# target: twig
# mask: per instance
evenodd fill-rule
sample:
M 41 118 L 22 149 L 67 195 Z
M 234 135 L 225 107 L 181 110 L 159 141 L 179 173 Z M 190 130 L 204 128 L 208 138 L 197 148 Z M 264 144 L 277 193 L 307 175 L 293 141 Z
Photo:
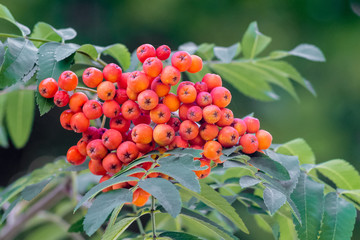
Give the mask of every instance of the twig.
M 145 236 L 146 235 L 141 221 L 140 218 L 137 218 L 136 221 L 140 232 L 142 236 Z M 137 209 L 135 205 L 133 203 L 132 206 L 133 210 L 136 214 L 137 210 Z
M 155 200 L 154 196 L 151 196 L 151 218 L 152 226 L 153 240 L 156 240 L 157 238 L 156 233 L 156 229 L 155 214 Z

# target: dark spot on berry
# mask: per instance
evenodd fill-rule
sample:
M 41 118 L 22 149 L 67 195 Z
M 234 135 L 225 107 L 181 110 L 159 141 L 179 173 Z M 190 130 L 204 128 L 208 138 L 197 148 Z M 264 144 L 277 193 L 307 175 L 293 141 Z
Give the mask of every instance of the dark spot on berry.
M 165 113 L 163 112 L 159 112 L 158 115 L 159 118 L 163 118 L 165 115 Z
M 177 77 L 173 77 L 172 81 L 173 79 L 173 82 L 175 82 L 177 81 Z
M 186 129 L 186 132 L 187 134 L 191 134 L 192 133 L 192 129 L 190 127 Z
M 112 169 L 116 169 L 117 165 L 116 164 L 112 164 L 110 168 Z
M 172 137 L 172 133 L 171 132 L 167 132 L 167 138 L 171 138 Z
M 91 71 L 86 71 L 85 75 L 89 77 L 91 75 Z
M 147 105 L 151 104 L 151 99 L 149 98 L 145 100 L 145 104 Z
M 126 152 L 124 155 L 125 158 L 129 159 L 131 155 L 129 152 Z
M 95 148 L 92 147 L 89 149 L 90 153 L 95 153 L 96 152 Z
M 231 141 L 235 141 L 236 140 L 236 136 L 234 135 L 231 136 Z
M 134 108 L 129 108 L 127 112 L 130 114 L 134 112 Z
M 123 120 L 119 119 L 117 120 L 116 121 L 117 126 L 118 125 L 122 125 L 122 121 Z

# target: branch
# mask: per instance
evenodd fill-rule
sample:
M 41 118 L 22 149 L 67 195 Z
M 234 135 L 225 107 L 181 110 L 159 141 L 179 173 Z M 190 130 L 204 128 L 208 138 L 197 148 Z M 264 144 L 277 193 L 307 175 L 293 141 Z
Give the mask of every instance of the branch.
M 7 223 L 1 230 L 0 237 L 0 239 L 5 240 L 11 240 L 22 230 L 25 225 L 25 223 L 40 211 L 43 210 L 49 209 L 64 197 L 64 194 L 67 194 L 66 187 L 67 182 L 55 188 L 32 206 L 30 207 L 28 211 L 23 214 L 19 215 L 14 223 L 12 224 Z

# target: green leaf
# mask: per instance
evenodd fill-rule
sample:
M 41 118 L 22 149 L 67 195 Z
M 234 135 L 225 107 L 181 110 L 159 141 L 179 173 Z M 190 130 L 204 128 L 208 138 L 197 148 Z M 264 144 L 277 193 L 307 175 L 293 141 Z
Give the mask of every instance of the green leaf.
M 175 218 L 180 212 L 181 208 L 181 202 L 180 195 L 178 191 L 174 185 L 170 182 L 164 179 L 160 178 L 148 178 L 138 182 L 140 188 L 141 188 L 155 197 L 168 213 Z
M 31 133 L 34 115 L 34 92 L 30 90 L 16 90 L 18 91 L 13 91 L 7 94 L 6 119 L 7 126 L 11 140 L 16 148 L 22 148 L 27 142 L 29 138 Z
M 338 192 L 342 195 L 344 195 L 355 201 L 360 204 L 360 189 L 353 190 L 349 190 L 337 189 L 337 193 Z
M 131 55 L 131 59 L 129 68 L 125 71 L 127 72 L 131 72 L 137 70 L 141 63 L 140 62 L 137 56 L 137 54 L 136 50 L 134 50 Z M 125 70 L 124 68 L 123 70 Z
M 260 153 L 256 153 L 251 156 L 251 158 L 248 162 L 248 163 L 261 170 L 267 173 L 277 179 L 282 180 L 290 180 L 290 176 L 288 170 L 280 163 L 272 159 L 268 156 L 264 154 Z
M 223 239 L 228 240 L 239 239 L 236 237 L 232 234 L 216 223 L 212 221 L 208 218 L 195 212 L 188 209 L 182 208 L 181 213 L 180 213 L 182 217 L 200 224 L 219 236 Z
M 91 199 L 104 189 L 115 184 L 124 182 L 133 181 L 137 181 L 140 179 L 133 177 L 121 176 L 117 176 L 119 177 L 112 178 L 97 185 L 89 190 L 82 198 L 75 207 L 74 212 L 87 201 L 90 199 Z M 139 172 L 139 169 L 132 169 L 137 171 L 132 171 L 128 174 Z
M 291 215 L 290 211 L 285 207 L 287 206 L 283 206 L 273 217 L 273 218 L 277 223 L 279 225 L 280 235 L 278 239 L 280 240 L 297 239 L 298 239 L 297 234 Z
M 219 46 L 214 47 L 214 53 L 216 57 L 224 63 L 230 63 L 236 56 L 240 54 L 241 50 L 241 46 L 239 42 L 229 47 L 217 47 Z
M 135 216 L 137 217 L 130 217 L 124 218 L 119 221 L 113 225 L 110 229 L 108 229 L 102 237 L 102 240 L 114 240 L 118 239 L 121 235 L 121 234 L 125 232 L 125 230 L 139 217 Z
M 319 231 L 323 212 L 324 208 L 324 185 L 314 181 L 303 172 L 300 175 L 299 181 L 291 196 L 299 211 L 301 216 L 302 225 L 298 222 L 295 221 L 295 225 L 299 238 L 304 240 L 317 239 L 317 235 Z
M 61 42 L 62 39 L 61 38 L 54 30 L 52 26 L 44 22 L 39 22 L 34 26 L 32 34 L 30 36 L 33 38 L 37 38 L 52 41 L 57 42 Z M 45 43 L 42 42 L 34 41 L 34 45 L 37 47 L 39 47 Z
M 13 209 L 22 199 L 21 197 L 20 197 L 16 199 L 12 202 L 11 203 L 9 207 L 8 205 L 8 207 L 3 214 L 1 218 L 0 224 L 2 224 L 5 220 L 9 214 L 10 214 Z
M 298 138 L 283 144 L 276 148 L 276 152 L 286 155 L 288 155 L 297 156 L 299 160 L 300 164 L 315 164 L 315 156 L 312 150 L 309 145 L 305 142 L 305 140 L 301 138 Z
M 86 217 L 83 217 L 81 218 L 70 226 L 68 230 L 68 232 L 70 232 L 79 233 L 84 232 L 83 226 L 83 222 L 85 218 Z
M 4 117 L 5 119 L 5 115 L 6 105 L 7 95 L 3 93 L 4 94 L 0 94 L 0 146 L 6 148 L 8 147 L 8 141 L 5 128 L 3 123 Z
M 213 59 L 214 55 L 214 50 L 215 44 L 204 43 L 200 45 L 199 45 L 196 51 L 196 55 L 200 56 L 203 59 L 207 61 L 209 61 Z
M 98 53 L 96 49 L 93 45 L 89 44 L 83 44 L 85 45 L 81 45 L 81 47 L 77 49 L 77 52 L 83 53 L 90 57 L 91 59 L 95 61 L 97 59 L 98 55 Z
M 126 46 L 122 44 L 112 44 L 114 45 L 107 46 L 103 52 L 102 53 L 106 55 L 110 55 L 112 57 L 119 63 L 120 63 L 121 67 L 125 70 L 129 68 L 131 63 L 131 58 L 130 53 Z
M 57 61 L 59 61 L 63 60 L 76 52 L 76 51 L 79 47 L 79 45 L 70 43 L 71 44 L 62 44 L 56 49 L 55 54 L 55 60 Z
M 69 40 L 70 40 L 76 37 L 77 33 L 76 32 L 73 28 L 55 29 L 56 28 L 52 27 L 53 29 L 64 41 Z
M 38 183 L 33 184 L 26 187 L 21 193 L 22 198 L 25 200 L 30 201 L 34 198 L 39 194 L 41 193 L 41 192 L 52 179 L 53 178 L 48 178 L 50 179 L 46 179 Z
M 30 32 L 30 30 L 25 26 L 17 22 L 14 18 L 11 13 L 8 9 L 7 7 L 2 4 L 0 4 L 0 18 L 1 18 L 12 23 L 13 24 L 18 27 L 18 28 L 22 33 L 23 36 L 25 36 L 29 34 Z
M 336 160 L 332 160 L 316 165 L 315 169 L 317 170 L 326 177 L 330 179 L 338 188 L 349 190 L 358 189 L 360 189 L 360 176 L 357 170 L 349 163 L 344 160 L 338 159 L 334 159 Z
M 288 52 L 291 55 L 300 57 L 304 58 L 308 60 L 314 61 L 325 62 L 326 60 L 323 54 L 320 49 L 313 45 L 307 44 L 300 44 L 292 50 Z
M 203 78 L 205 74 L 209 73 L 213 72 L 212 71 L 209 66 L 209 64 L 204 63 L 203 66 L 202 70 L 196 73 L 185 72 L 190 81 L 194 82 L 194 83 L 202 81 L 202 77 Z M 171 91 L 175 91 L 172 93 L 176 93 L 176 89 L 171 89 Z
M 88 236 L 90 236 L 96 232 L 98 228 L 100 228 L 110 214 L 115 208 L 128 202 L 132 202 L 132 192 L 127 189 L 121 189 L 105 193 L 98 196 L 88 210 L 87 214 L 85 215 L 85 219 L 83 223 L 84 229 Z
M 163 233 L 159 234 L 159 237 L 164 237 L 169 238 L 173 240 L 201 240 L 201 239 L 193 235 L 187 233 L 181 232 L 174 232 L 169 231 L 165 232 L 161 232 Z
M 250 176 L 243 176 L 242 178 L 241 176 L 239 183 L 242 188 L 246 188 L 254 186 L 262 181 L 260 180 Z
M 20 81 L 24 76 L 26 74 L 31 70 L 36 62 L 37 58 L 37 49 L 32 42 L 26 39 L 20 38 L 7 38 L 7 48 L 5 54 L 4 61 L 1 67 L 0 74 L 0 88 L 4 88 L 4 87 L 12 85 L 15 83 Z
M 89 164 L 90 160 L 91 159 L 87 158 L 84 163 L 83 163 L 79 165 L 72 165 L 65 169 L 64 171 L 77 172 L 85 170 L 89 168 Z
M 192 171 L 200 168 L 196 165 L 200 165 L 198 161 L 194 161 L 192 156 L 188 155 L 182 156 L 172 156 L 159 159 L 158 163 L 160 164 L 160 167 L 157 167 L 151 170 L 151 172 L 159 172 L 170 176 L 177 180 L 179 183 L 193 191 L 200 192 L 200 186 L 196 174 Z
M 185 154 L 195 157 L 202 157 L 203 150 L 188 148 L 176 148 L 172 150 L 166 152 L 166 154 L 176 155 Z
M 244 57 L 247 58 L 253 59 L 255 57 L 264 50 L 271 41 L 271 38 L 262 34 L 259 30 L 257 24 L 257 22 L 252 22 L 249 26 L 243 37 L 242 41 L 243 51 Z
M 71 64 L 72 58 L 68 58 L 64 60 L 58 62 L 55 58 L 55 54 L 57 49 L 62 44 L 54 42 L 50 42 L 45 44 L 40 47 L 38 52 L 39 58 L 38 62 L 39 68 L 37 75 L 37 86 L 44 78 L 53 78 L 57 80 L 63 71 L 68 70 Z M 53 99 L 49 99 L 43 98 L 36 90 L 36 99 L 40 113 L 40 115 L 43 115 L 49 111 L 54 106 Z
M 355 223 L 356 217 L 356 209 L 352 204 L 341 198 L 334 192 L 326 194 L 325 199 L 324 214 L 322 222 L 320 236 L 319 240 L 326 240 L 330 239 L 335 240 L 344 240 L 351 239 Z
M 216 191 L 211 187 L 204 183 L 200 182 L 201 189 L 201 193 L 197 193 L 183 187 L 182 188 L 184 191 L 190 194 L 204 203 L 208 206 L 213 208 L 219 212 L 227 218 L 233 223 L 241 230 L 246 233 L 250 233 L 249 232 L 243 221 L 232 206 Z
M 281 206 L 285 204 L 286 200 L 286 196 L 282 193 L 273 188 L 269 187 L 267 187 L 267 184 L 264 184 L 266 187 L 263 194 L 264 202 L 271 215 L 273 215 Z
M 195 54 L 195 53 L 198 48 L 198 46 L 193 42 L 187 42 L 179 46 L 179 51 L 185 51 L 189 53 L 190 54 Z
M 250 70 L 243 64 L 235 62 L 237 63 L 219 64 L 211 64 L 210 66 L 213 71 L 221 76 L 228 82 L 236 89 L 241 92 L 246 96 L 251 97 L 258 100 L 266 101 L 270 101 L 277 100 L 278 96 L 273 92 L 269 84 L 264 80 L 263 76 L 258 74 L 252 70 Z

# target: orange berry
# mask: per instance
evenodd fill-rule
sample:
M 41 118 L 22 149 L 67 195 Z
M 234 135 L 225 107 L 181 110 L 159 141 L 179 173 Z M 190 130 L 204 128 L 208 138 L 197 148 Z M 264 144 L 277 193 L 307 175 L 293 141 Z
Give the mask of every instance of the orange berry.
M 164 124 L 159 124 L 154 128 L 153 133 L 153 138 L 156 143 L 161 146 L 165 146 L 170 144 L 173 140 L 175 136 L 175 132 L 173 128 L 171 126 Z
M 54 97 L 56 93 L 58 90 L 58 83 L 54 80 L 56 79 L 50 78 L 45 78 L 47 79 L 42 80 L 39 85 L 38 89 L 41 96 L 45 98 L 50 98 Z
M 87 154 L 90 158 L 96 160 L 100 161 L 105 157 L 107 156 L 108 152 L 108 150 L 103 143 L 101 139 L 97 139 L 93 140 L 88 143 L 86 148 Z
M 185 120 L 180 124 L 179 133 L 181 137 L 185 140 L 191 140 L 195 138 L 198 134 L 199 133 L 199 129 L 198 125 L 194 122 L 190 120 Z
M 199 122 L 202 118 L 202 109 L 198 106 L 193 106 L 190 108 L 189 109 L 187 113 L 187 119 L 188 119 L 195 122 Z
M 103 70 L 103 75 L 105 79 L 106 80 L 111 82 L 114 83 L 121 80 L 122 73 L 122 69 L 117 64 L 111 63 L 105 66 Z
M 103 167 L 107 172 L 111 174 L 115 174 L 120 171 L 123 165 L 123 164 L 119 159 L 116 154 L 117 153 L 109 153 L 102 161 L 102 165 Z
M 251 134 L 246 134 L 242 136 L 241 137 L 239 143 L 243 148 L 242 151 L 243 152 L 247 154 L 250 154 L 254 153 L 258 150 L 258 146 L 259 144 L 257 139 L 256 136 L 255 136 Z
M 80 92 L 76 92 L 70 97 L 69 104 L 70 109 L 75 113 L 82 111 L 82 108 L 84 104 L 88 101 L 88 98 L 84 93 Z
M 175 53 L 174 53 L 172 57 L 171 58 L 171 64 L 181 72 L 183 72 L 189 69 L 192 63 L 192 59 L 190 55 L 187 52 L 183 51 L 179 51 Z
M 159 102 L 159 98 L 157 94 L 152 90 L 145 90 L 138 95 L 137 100 L 139 105 L 141 109 L 146 110 L 151 110 L 157 106 Z
M 176 68 L 172 66 L 167 66 L 165 67 L 164 67 L 161 73 L 161 80 L 163 84 L 174 86 L 175 85 L 179 82 L 181 78 L 181 74 L 179 70 Z
M 88 166 L 91 173 L 93 173 L 95 175 L 104 175 L 108 172 L 103 168 L 101 161 L 97 161 L 97 160 L 90 159 Z
M 86 156 L 82 155 L 79 151 L 77 147 L 78 146 L 71 146 L 67 152 L 67 161 L 72 164 L 75 165 L 79 165 L 85 162 L 86 158 Z
M 256 133 L 260 128 L 260 123 L 258 119 L 250 116 L 244 118 L 244 121 L 247 127 L 247 133 Z
M 222 86 L 222 80 L 220 76 L 216 74 L 206 73 L 201 81 L 206 83 L 208 87 L 208 91 L 211 91 L 213 88 Z
M 204 140 L 207 141 L 215 139 L 218 135 L 219 131 L 219 129 L 216 125 L 207 123 L 203 123 L 200 127 L 199 132 L 200 137 Z
M 117 147 L 121 144 L 122 140 L 122 136 L 120 132 L 114 129 L 108 129 L 102 136 L 102 141 L 105 147 L 109 150 L 113 150 L 117 149 Z
M 154 79 L 151 84 L 151 90 L 153 90 L 158 96 L 159 97 L 163 97 L 167 95 L 170 91 L 170 86 L 169 84 L 165 84 L 161 81 L 160 77 L 158 77 Z
M 142 64 L 147 58 L 151 57 L 155 57 L 156 55 L 156 51 L 154 47 L 150 44 L 144 44 L 140 46 L 137 49 L 136 53 L 139 60 Z
M 157 124 L 161 124 L 165 123 L 169 121 L 171 117 L 171 113 L 168 107 L 164 104 L 158 104 L 155 108 L 150 111 L 150 117 L 153 122 Z
M 136 125 L 132 130 L 131 136 L 133 141 L 136 143 L 147 144 L 153 141 L 153 130 L 149 125 L 145 124 L 138 124 L 140 125 Z
M 191 61 L 192 59 L 190 67 L 186 70 L 191 73 L 196 73 L 202 70 L 203 64 L 202 60 L 199 56 L 195 55 L 191 55 Z
M 104 176 L 100 178 L 99 183 L 101 183 L 110 179 L 112 177 L 109 175 L 104 175 Z M 110 186 L 108 187 L 103 189 L 102 192 L 104 192 L 104 193 L 109 191 L 112 190 L 112 186 Z
M 121 111 L 120 105 L 114 100 L 108 100 L 104 102 L 102 107 L 103 111 L 103 113 L 106 117 L 111 118 L 118 116 L 120 113 L 120 109 Z
M 135 71 L 129 74 L 127 81 L 127 87 L 129 88 L 136 93 L 139 93 L 147 89 L 150 83 L 149 79 L 146 75 L 145 73 L 139 71 Z
M 247 127 L 245 123 L 242 119 L 238 118 L 235 118 L 232 124 L 230 125 L 233 127 L 238 131 L 239 135 L 240 136 L 244 135 L 246 133 L 247 129 Z
M 222 147 L 220 143 L 216 141 L 209 141 L 205 143 L 204 148 L 204 153 L 203 153 L 205 157 L 211 160 L 215 160 L 219 158 L 222 154 Z
M 58 82 L 59 87 L 66 91 L 71 91 L 73 90 L 77 87 L 78 83 L 78 78 L 74 72 L 70 71 L 64 71 L 60 76 Z
M 130 120 L 131 120 L 135 119 L 139 117 L 141 112 L 139 106 L 135 101 L 131 100 L 126 100 L 128 101 L 124 102 L 121 108 L 121 112 L 124 118 Z
M 225 126 L 227 127 L 222 128 L 219 133 L 218 136 L 218 140 L 221 145 L 226 148 L 234 146 L 238 143 L 239 138 L 239 134 L 235 128 L 229 126 Z
M 108 81 L 103 81 L 105 82 L 101 82 L 97 87 L 97 91 L 98 97 L 102 100 L 106 101 L 107 100 L 111 100 L 114 98 L 116 91 L 115 87 L 113 83 Z
M 205 107 L 204 106 L 203 113 L 203 119 L 208 123 L 214 124 L 215 123 L 219 121 L 221 117 L 221 111 L 219 107 L 215 105 L 209 105 Z
M 70 123 L 71 127 L 74 131 L 78 133 L 85 132 L 89 127 L 90 126 L 90 122 L 88 118 L 86 118 L 85 114 L 82 112 L 77 112 L 79 113 L 75 113 L 71 118 Z
M 60 122 L 62 127 L 67 130 L 73 130 L 70 123 L 71 119 L 74 114 L 74 112 L 73 112 L 69 109 L 64 111 L 63 111 L 60 116 Z
M 232 96 L 229 90 L 223 87 L 215 87 L 211 92 L 212 99 L 214 104 L 221 108 L 223 108 L 229 105 L 231 101 Z
M 221 117 L 220 119 L 216 124 L 221 127 L 228 126 L 232 124 L 234 120 L 233 112 L 229 109 L 225 108 L 222 108 L 221 111 Z
M 91 88 L 94 88 L 98 86 L 103 80 L 103 73 L 98 69 L 94 67 L 90 67 L 90 68 L 85 69 L 84 73 L 83 71 L 82 79 L 85 85 Z
M 143 70 L 145 73 L 146 74 L 151 77 L 156 77 L 161 73 L 163 66 L 162 61 L 155 57 L 150 57 L 146 59 L 143 64 Z
M 201 158 L 200 160 L 199 158 L 200 163 L 200 167 L 202 167 L 207 166 L 208 168 L 204 170 L 200 170 L 194 171 L 198 178 L 201 179 L 202 179 L 206 177 L 210 174 L 211 170 L 211 166 L 210 165 L 211 161 L 210 160 L 205 158 Z
M 270 146 L 272 142 L 272 136 L 268 131 L 264 130 L 260 130 L 256 132 L 256 137 L 258 140 L 259 145 L 258 148 L 262 150 L 264 149 L 268 149 Z
M 174 112 L 178 110 L 180 106 L 180 101 L 178 97 L 174 94 L 172 93 L 168 93 L 163 99 L 163 104 L 164 104 L 168 107 L 171 112 Z

